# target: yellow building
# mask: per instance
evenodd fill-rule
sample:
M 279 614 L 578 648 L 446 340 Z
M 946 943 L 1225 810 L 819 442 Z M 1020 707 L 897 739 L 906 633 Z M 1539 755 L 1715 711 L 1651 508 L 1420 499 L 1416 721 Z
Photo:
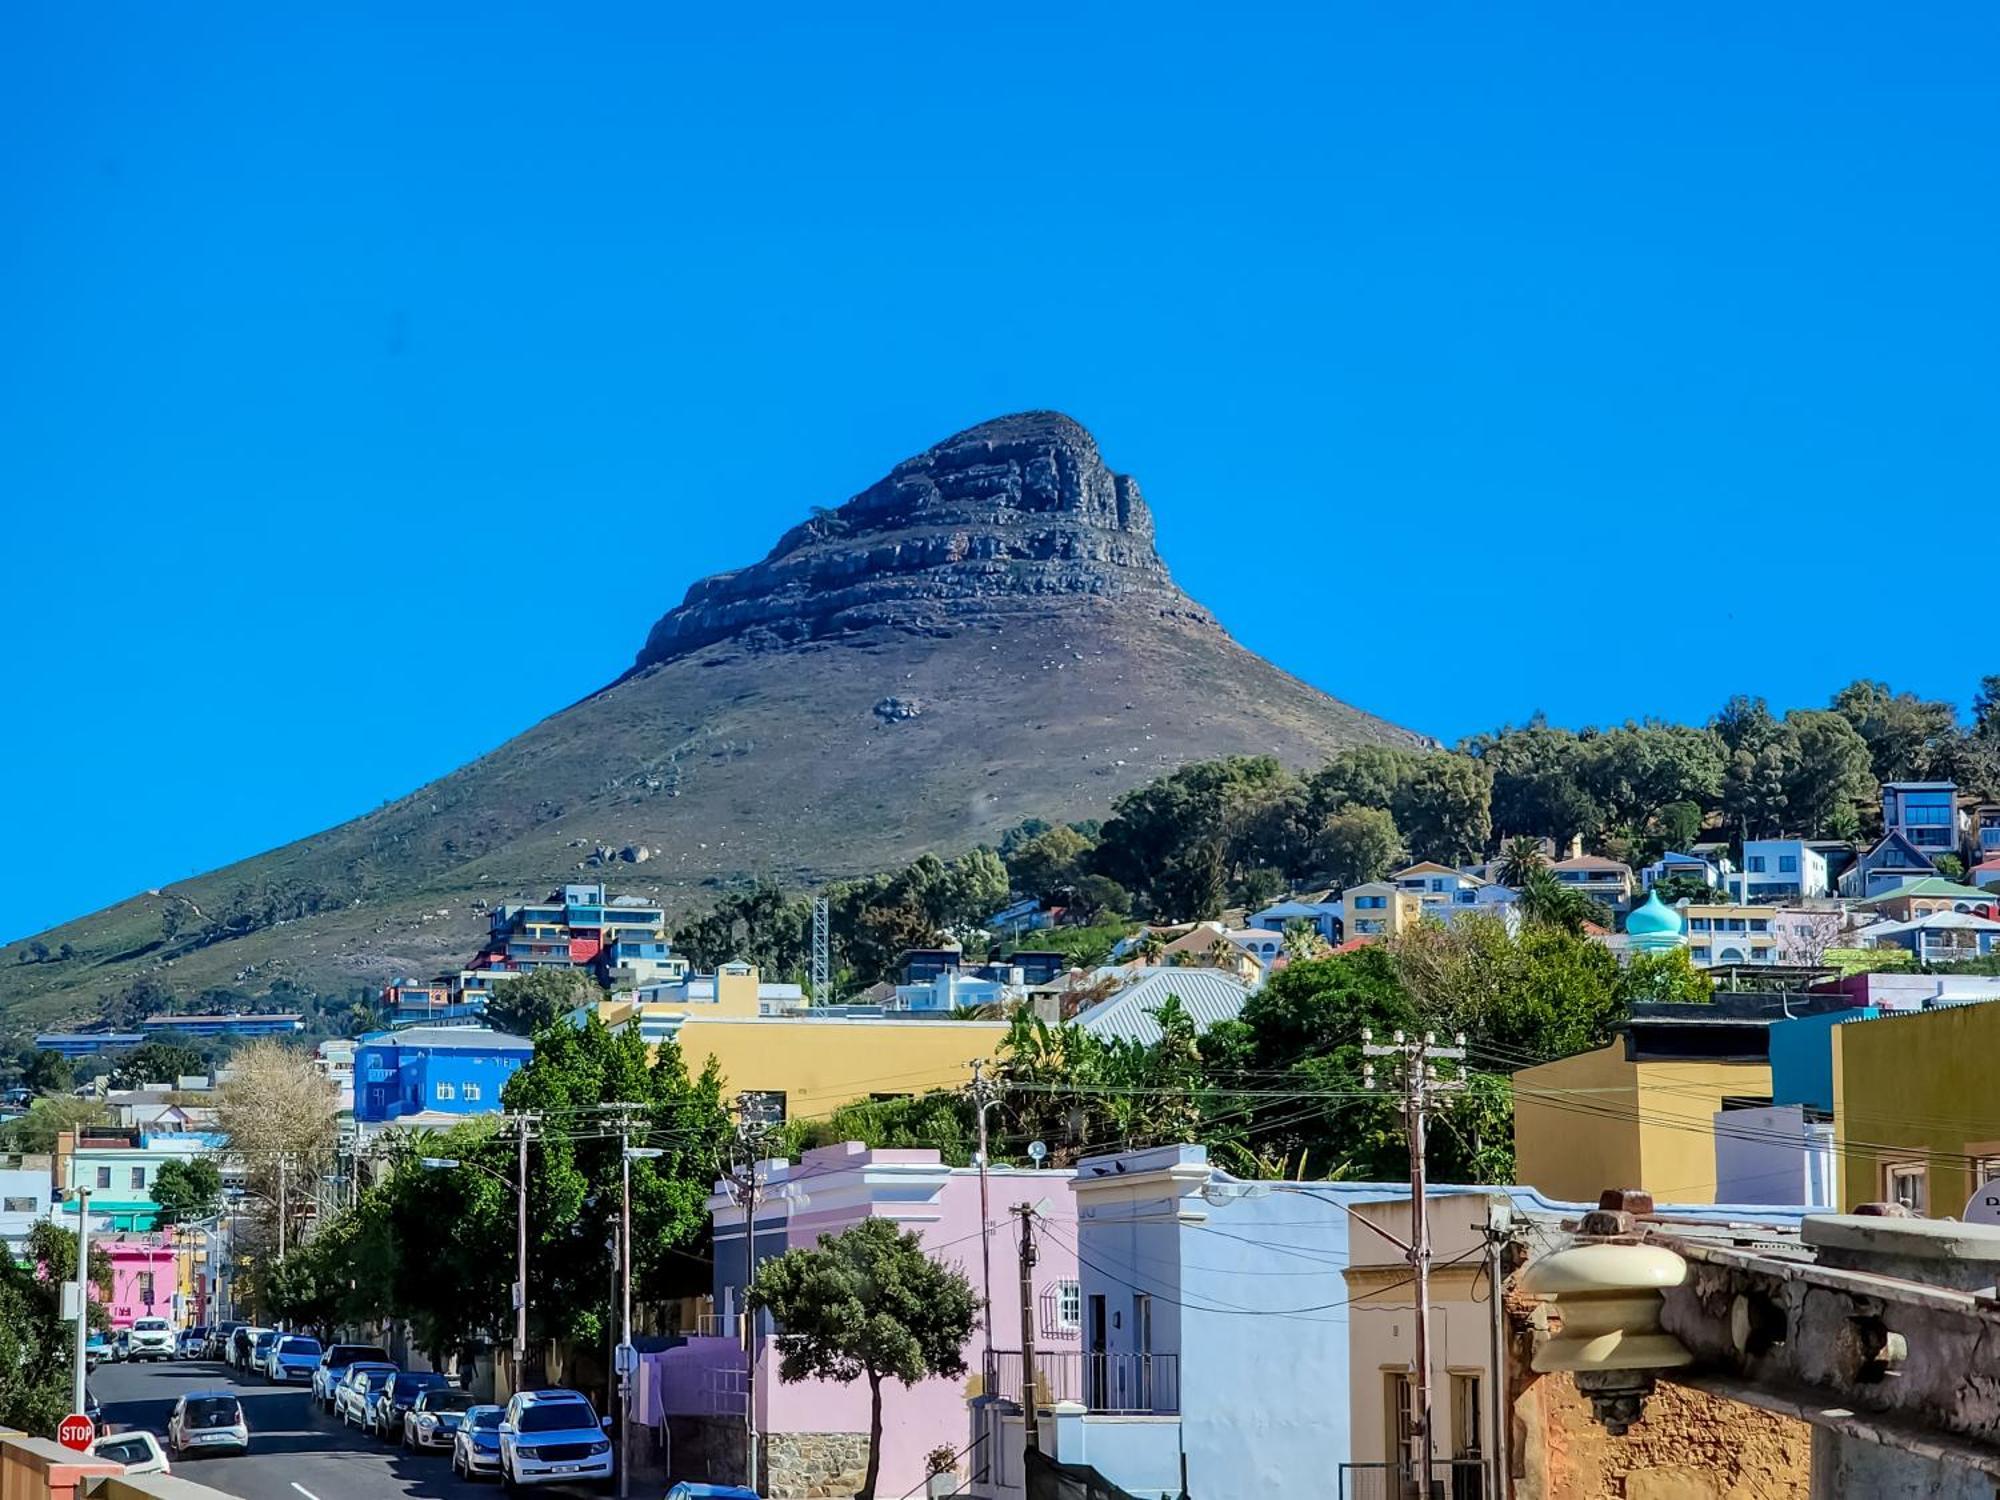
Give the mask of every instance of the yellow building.
M 1518 1071 L 1513 1075 L 1516 1181 L 1563 1201 L 1594 1201 L 1606 1188 L 1643 1187 L 1661 1202 L 1715 1203 L 1717 1171 L 1713 1118 L 1726 1101 L 1770 1099 L 1771 1073 L 1767 1058 L 1678 1058 L 1635 1049 L 1626 1037 L 1603 1048 Z
M 1900 1201 L 1920 1213 L 1936 1217 L 1959 1217 L 1976 1187 L 2000 1176 L 2000 1091 L 1994 1088 L 1992 1060 L 2000 1054 L 2000 1003 L 1973 1003 L 1856 1021 L 1831 1027 L 1835 1147 L 1844 1212 L 1869 1201 Z
M 1421 920 L 1423 915 L 1422 897 L 1418 892 L 1402 890 L 1388 880 L 1351 885 L 1342 893 L 1344 932 L 1347 940 L 1362 939 L 1374 941 L 1398 937 Z
M 824 1117 L 849 1102 L 961 1087 L 969 1081 L 971 1059 L 993 1059 L 1010 1026 L 1004 1021 L 965 1021 L 897 1015 L 816 1014 L 810 1009 L 760 1015 L 759 976 L 754 966 L 728 963 L 714 976 L 693 976 L 682 986 L 650 986 L 640 994 L 674 998 L 602 1002 L 599 1017 L 613 1030 L 635 1025 L 649 1045 L 673 1038 L 680 1045 L 689 1073 L 698 1074 L 712 1057 L 722 1074 L 725 1095 L 752 1094 L 767 1118 L 804 1119 Z

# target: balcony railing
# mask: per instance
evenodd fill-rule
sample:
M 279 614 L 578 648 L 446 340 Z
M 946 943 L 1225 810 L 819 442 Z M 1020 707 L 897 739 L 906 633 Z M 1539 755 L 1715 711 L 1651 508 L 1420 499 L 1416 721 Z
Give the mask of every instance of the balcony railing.
M 1047 1407 L 1059 1402 L 1078 1402 L 1093 1414 L 1174 1415 L 1179 1413 L 1178 1357 L 1170 1354 L 1095 1353 L 1073 1350 L 1038 1350 L 1036 1356 L 1036 1391 L 1038 1406 Z M 985 1386 L 987 1392 L 1018 1403 L 1023 1399 L 1022 1356 L 1019 1351 L 994 1351 L 988 1358 Z
M 1478 1456 L 1434 1461 L 1428 1497 L 1417 1481 L 1415 1463 L 1351 1463 L 1340 1465 L 1337 1500 L 1484 1500 L 1488 1486 L 1486 1461 Z

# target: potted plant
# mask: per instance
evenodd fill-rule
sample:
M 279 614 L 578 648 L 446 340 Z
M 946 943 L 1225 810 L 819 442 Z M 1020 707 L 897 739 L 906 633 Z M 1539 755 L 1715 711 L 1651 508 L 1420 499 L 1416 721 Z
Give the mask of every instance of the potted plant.
M 956 1474 L 957 1454 L 950 1445 L 939 1445 L 925 1455 L 926 1484 L 925 1493 L 932 1500 L 936 1500 L 959 1493 Z

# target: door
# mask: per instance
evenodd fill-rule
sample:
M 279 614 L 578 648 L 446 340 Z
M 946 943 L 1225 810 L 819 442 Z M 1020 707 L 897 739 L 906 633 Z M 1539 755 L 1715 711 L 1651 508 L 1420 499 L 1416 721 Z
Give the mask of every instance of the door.
M 1104 1294 L 1091 1294 L 1088 1299 L 1087 1338 L 1084 1360 L 1085 1372 L 1085 1404 L 1090 1411 L 1105 1410 L 1105 1379 L 1107 1321 L 1106 1300 Z
M 1133 1357 L 1130 1374 L 1121 1379 L 1120 1384 L 1124 1388 L 1119 1393 L 1124 1409 L 1135 1411 L 1151 1411 L 1152 1298 L 1149 1294 L 1135 1293 L 1133 1297 L 1132 1316 Z

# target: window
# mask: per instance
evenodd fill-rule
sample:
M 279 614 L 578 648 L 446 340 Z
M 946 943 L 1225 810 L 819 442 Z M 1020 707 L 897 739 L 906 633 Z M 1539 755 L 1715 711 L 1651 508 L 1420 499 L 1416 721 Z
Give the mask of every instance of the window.
M 93 1449 L 94 1456 L 123 1464 L 137 1464 L 151 1461 L 153 1454 L 147 1438 L 141 1435 L 100 1441 Z
M 1761 874 L 1766 872 L 1766 859 L 1763 855 L 1747 856 L 1746 861 L 1747 872 Z
M 143 1189 L 146 1185 L 145 1167 L 141 1166 L 135 1166 L 130 1169 L 130 1186 L 134 1189 Z
M 138 1275 L 138 1300 L 150 1308 L 155 1300 L 155 1291 L 154 1272 L 144 1271 Z
M 1779 860 L 1779 872 L 1788 874 L 1797 873 L 1799 866 L 1798 856 L 1794 855 L 1780 855 Z
M 1357 934 L 1379 934 L 1383 929 L 1383 923 L 1379 921 L 1361 919 L 1356 921 L 1355 926 Z
M 1974 1159 L 1974 1180 L 1976 1184 L 1981 1185 L 2000 1178 L 2000 1156 L 1982 1156 Z
M 1472 1372 L 1450 1374 L 1451 1458 L 1477 1460 L 1482 1454 L 1481 1435 L 1481 1374 Z
M 450 1101 L 456 1097 L 456 1092 L 452 1083 L 440 1082 L 434 1086 L 434 1099 L 440 1101 Z
M 1750 922 L 1750 931 L 1754 933 L 1767 933 L 1770 929 L 1769 919 L 1761 918 L 1752 918 Z
M 107 1166 L 99 1166 L 96 1170 L 96 1187 L 100 1190 L 108 1190 L 111 1186 L 112 1169 Z
M 34 1197 L 8 1197 L 0 1201 L 0 1211 L 10 1214 L 35 1214 L 39 1205 Z
M 1385 1411 L 1387 1421 L 1385 1458 L 1407 1475 L 1413 1465 L 1416 1448 L 1414 1405 L 1411 1376 L 1403 1372 L 1386 1372 Z
M 1060 1330 L 1073 1331 L 1080 1328 L 1082 1315 L 1082 1297 L 1080 1283 L 1074 1280 L 1064 1280 L 1055 1286 L 1053 1327 Z
M 481 1086 L 476 1083 L 465 1083 L 462 1090 L 462 1099 L 474 1102 L 481 1100 Z
M 1927 1166 L 1919 1163 L 1894 1163 L 1884 1168 L 1885 1196 L 1888 1201 L 1899 1203 L 1918 1216 L 1926 1215 L 1928 1210 L 1927 1179 Z
M 783 1124 L 786 1119 L 786 1095 L 784 1091 L 746 1091 L 740 1094 L 742 1118 L 747 1121 L 770 1125 Z
M 1694 962 L 1704 964 L 1709 961 L 1710 949 L 1705 946 L 1696 946 L 1691 949 L 1691 956 Z

